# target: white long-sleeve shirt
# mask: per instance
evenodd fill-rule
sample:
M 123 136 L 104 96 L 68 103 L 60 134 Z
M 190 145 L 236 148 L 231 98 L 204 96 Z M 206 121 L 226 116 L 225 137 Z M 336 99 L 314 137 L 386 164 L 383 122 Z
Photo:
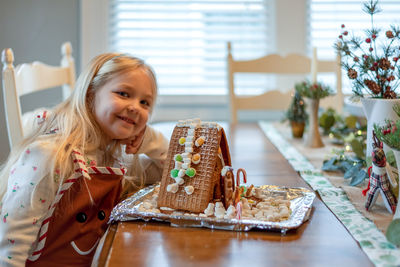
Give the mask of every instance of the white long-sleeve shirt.
M 7 190 L 0 203 L 0 266 L 24 266 L 32 248 L 32 244 L 36 241 L 41 225 L 50 205 L 53 201 L 57 192 L 59 185 L 60 177 L 51 177 L 49 174 L 51 164 L 55 153 L 56 145 L 49 136 L 42 136 L 29 146 L 19 158 L 12 168 L 10 174 L 8 182 Z M 161 179 L 163 161 L 165 160 L 168 148 L 168 142 L 162 134 L 148 126 L 146 130 L 143 142 L 137 154 L 141 154 L 139 160 L 134 160 L 134 155 L 124 153 L 121 162 L 127 169 L 126 180 L 132 179 L 135 180 L 139 177 L 143 177 L 145 183 L 151 183 Z M 84 155 L 86 161 L 90 164 L 95 165 L 102 162 L 102 152 L 89 155 Z

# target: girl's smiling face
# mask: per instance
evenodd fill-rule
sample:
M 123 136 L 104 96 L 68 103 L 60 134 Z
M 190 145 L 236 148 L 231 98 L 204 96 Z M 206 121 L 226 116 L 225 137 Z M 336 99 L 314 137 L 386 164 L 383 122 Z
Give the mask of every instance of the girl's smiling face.
M 145 128 L 153 103 L 154 97 L 152 87 L 152 81 L 144 69 L 139 68 L 132 71 L 125 72 L 114 77 L 98 89 L 95 94 L 94 101 L 94 114 L 96 121 L 105 135 L 110 139 L 116 139 L 121 140 L 134 138 L 137 135 Z

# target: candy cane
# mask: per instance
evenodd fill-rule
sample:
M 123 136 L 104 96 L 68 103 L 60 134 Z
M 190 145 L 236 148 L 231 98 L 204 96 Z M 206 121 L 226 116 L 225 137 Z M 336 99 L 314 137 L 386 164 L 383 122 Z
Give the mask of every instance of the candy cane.
M 105 167 L 101 167 L 91 166 L 93 167 L 89 167 L 88 170 L 89 174 L 108 174 L 123 175 L 126 173 L 126 169 L 124 168 L 119 168 Z
M 243 182 L 246 183 L 247 183 L 247 178 L 246 171 L 244 169 L 240 168 L 237 171 L 236 180 L 236 184 L 239 188 L 240 184 L 240 173 L 242 173 L 243 177 Z
M 236 206 L 236 212 L 237 210 L 236 219 L 240 220 L 241 219 L 242 209 L 242 203 L 243 202 L 239 201 Z

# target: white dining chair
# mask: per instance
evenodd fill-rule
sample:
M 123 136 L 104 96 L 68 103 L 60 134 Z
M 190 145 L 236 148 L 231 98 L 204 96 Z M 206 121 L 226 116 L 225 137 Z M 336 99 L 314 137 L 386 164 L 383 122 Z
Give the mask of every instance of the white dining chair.
M 75 85 L 75 64 L 72 55 L 71 43 L 67 42 L 62 45 L 61 49 L 62 57 L 60 66 L 53 66 L 37 61 L 30 63 L 20 64 L 14 68 L 14 55 L 11 48 L 7 48 L 2 51 L 2 57 L 3 69 L 2 74 L 3 96 L 6 114 L 6 122 L 10 149 L 21 141 L 24 135 L 23 120 L 21 110 L 20 97 L 24 95 L 51 88 L 59 90 L 59 87 L 62 86 L 64 100 L 69 96 Z
M 227 67 L 229 92 L 230 116 L 231 123 L 238 123 L 238 110 L 277 110 L 282 111 L 287 109 L 293 96 L 293 89 L 285 92 L 278 88 L 264 92 L 266 93 L 257 95 L 245 96 L 237 94 L 235 88 L 235 74 L 240 73 L 253 73 L 266 74 L 289 75 L 311 75 L 311 58 L 304 55 L 296 54 L 290 54 L 286 56 L 282 56 L 277 54 L 270 54 L 259 58 L 248 60 L 235 60 L 233 57 L 231 43 L 229 41 L 228 43 Z

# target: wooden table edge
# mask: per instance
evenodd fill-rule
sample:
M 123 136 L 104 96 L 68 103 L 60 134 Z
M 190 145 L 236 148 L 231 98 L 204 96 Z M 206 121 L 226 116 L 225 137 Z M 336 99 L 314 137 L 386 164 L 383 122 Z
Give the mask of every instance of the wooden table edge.
M 100 243 L 98 249 L 99 251 L 100 249 L 100 253 L 97 258 L 96 255 L 93 260 L 92 267 L 105 267 L 112 248 L 112 246 L 118 227 L 119 223 L 112 223 L 108 228 L 107 233 L 106 231 L 104 242 Z

